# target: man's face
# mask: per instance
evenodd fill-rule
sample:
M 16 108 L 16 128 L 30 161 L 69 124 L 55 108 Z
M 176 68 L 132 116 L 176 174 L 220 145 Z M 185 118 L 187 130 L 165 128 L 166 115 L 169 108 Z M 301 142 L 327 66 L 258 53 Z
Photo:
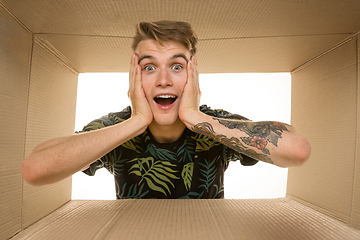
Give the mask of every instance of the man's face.
M 180 122 L 178 115 L 179 107 L 182 94 L 187 81 L 187 62 L 190 60 L 191 54 L 189 50 L 179 43 L 173 41 L 163 42 L 161 46 L 157 41 L 148 39 L 150 40 L 144 40 L 139 43 L 135 51 L 139 58 L 139 64 L 141 67 L 142 83 L 145 94 L 153 114 L 155 123 L 164 126 L 169 126 Z

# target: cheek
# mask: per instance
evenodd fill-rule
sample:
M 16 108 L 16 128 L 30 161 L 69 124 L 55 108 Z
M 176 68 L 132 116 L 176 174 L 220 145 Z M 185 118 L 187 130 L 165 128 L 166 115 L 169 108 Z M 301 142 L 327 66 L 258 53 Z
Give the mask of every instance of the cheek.
M 187 82 L 187 73 L 183 73 L 185 74 L 181 73 L 183 74 L 178 75 L 176 79 L 176 83 L 178 88 L 181 92 L 183 91 L 185 86 Z
M 150 76 L 142 75 L 142 80 L 141 78 L 142 83 L 142 87 L 144 91 L 146 97 L 150 96 L 151 88 L 151 78 L 148 77 Z

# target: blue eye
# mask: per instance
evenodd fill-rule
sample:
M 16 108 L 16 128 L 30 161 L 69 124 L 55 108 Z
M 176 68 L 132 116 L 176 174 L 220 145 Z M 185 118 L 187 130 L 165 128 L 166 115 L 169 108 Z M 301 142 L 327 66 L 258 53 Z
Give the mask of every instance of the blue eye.
M 148 71 L 152 71 L 155 70 L 155 67 L 151 65 L 147 65 L 149 66 L 145 66 L 144 69 L 144 70 Z
M 172 67 L 173 70 L 178 71 L 182 69 L 182 66 L 178 64 L 174 65 Z

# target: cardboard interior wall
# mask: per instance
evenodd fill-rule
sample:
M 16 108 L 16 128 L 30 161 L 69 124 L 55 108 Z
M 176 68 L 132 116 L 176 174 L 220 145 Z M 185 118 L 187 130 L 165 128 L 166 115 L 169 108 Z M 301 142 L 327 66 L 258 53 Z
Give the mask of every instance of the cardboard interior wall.
M 32 56 L 28 103 L 25 149 L 25 156 L 28 156 L 34 147 L 38 144 L 51 138 L 73 134 L 74 130 L 76 101 L 77 83 L 77 73 L 62 62 L 55 56 L 44 46 L 39 45 L 37 41 L 34 41 Z M 54 210 L 55 206 L 59 207 L 71 199 L 71 177 L 61 182 L 51 185 L 40 187 L 33 187 L 24 182 L 23 187 L 23 199 L 22 222 L 23 227 L 25 228 Z
M 33 41 L 33 37 L 30 32 L 13 18 L 10 14 L 0 7 L 0 62 L 1 79 L 0 84 L 0 101 L 1 111 L 0 120 L 2 124 L 0 141 L 1 161 L 0 179 L 1 183 L 0 196 L 1 215 L 0 220 L 0 239 L 8 238 L 42 218 L 71 199 L 71 178 L 65 180 L 56 184 L 43 187 L 33 187 L 24 182 L 21 175 L 20 167 L 24 157 L 28 155 L 35 145 L 50 138 L 71 134 L 74 130 L 77 83 L 77 73 L 52 53 L 50 49 L 37 41 Z
M 3 126 L 0 130 L 0 160 L 2 166 L 0 170 L 0 211 L 0 239 L 8 238 L 35 222 L 70 200 L 71 186 L 71 178 L 50 186 L 37 188 L 31 187 L 22 180 L 20 169 L 21 162 L 35 145 L 47 139 L 72 133 L 74 128 L 77 78 L 77 73 L 63 57 L 50 46 L 34 37 L 32 33 L 8 12 L 0 6 L 0 106 L 1 111 L 0 120 Z M 299 201 L 360 228 L 360 197 L 359 118 L 360 98 L 357 93 L 359 86 L 358 78 L 359 70 L 359 40 L 355 37 L 296 70 L 292 74 L 293 79 L 292 96 L 292 124 L 297 127 L 298 131 L 308 136 L 313 146 L 312 158 L 303 168 L 289 169 L 288 195 Z
M 358 68 L 358 37 L 355 36 L 349 40 L 292 72 L 292 110 L 291 123 L 302 133 L 308 137 L 312 145 L 312 155 L 307 164 L 301 168 L 290 168 L 288 176 L 287 195 L 303 203 L 359 228 L 360 224 L 359 200 L 360 160 L 357 152 L 359 135 L 358 100 Z
M 0 176 L 0 217 L 0 239 L 10 236 L 21 229 L 22 182 L 22 178 L 19 169 L 24 156 L 25 131 L 26 123 L 27 101 L 32 40 L 32 35 L 16 22 L 4 9 L 0 7 L 0 71 L 1 75 L 0 86 L 0 107 L 1 111 L 0 118 L 3 127 L 0 128 L 0 157 L 1 161 Z
M 357 74 L 358 72 L 357 81 L 357 100 L 356 98 L 357 106 L 357 115 L 356 138 L 356 142 L 355 163 L 355 167 L 354 174 L 355 172 L 354 180 L 353 203 L 353 207 L 351 216 L 350 221 L 356 228 L 360 228 L 360 113 L 359 109 L 360 105 L 360 97 L 359 93 L 360 87 L 360 60 L 359 62 L 360 56 L 360 39 L 358 34 L 357 39 L 357 48 L 358 46 L 357 53 L 358 67 Z

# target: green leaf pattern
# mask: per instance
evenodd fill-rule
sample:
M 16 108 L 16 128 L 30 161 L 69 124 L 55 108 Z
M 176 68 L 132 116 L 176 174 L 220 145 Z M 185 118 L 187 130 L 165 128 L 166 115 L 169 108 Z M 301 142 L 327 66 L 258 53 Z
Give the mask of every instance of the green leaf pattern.
M 115 182 L 116 187 L 117 197 L 119 199 L 140 199 L 144 197 L 149 191 L 143 191 L 144 185 L 143 183 L 138 189 L 138 184 L 132 184 L 126 192 L 126 189 L 127 183 L 124 184 L 121 192 L 120 190 L 119 183 Z M 124 194 L 128 193 L 127 194 L 127 195 Z
M 116 192 L 118 199 L 129 198 L 181 198 L 185 199 L 208 198 L 222 198 L 224 193 L 223 177 L 231 155 L 231 160 L 242 158 L 232 150 L 204 135 L 198 134 L 186 129 L 182 139 L 176 143 L 158 145 L 152 137 L 148 129 L 138 136 L 133 138 L 119 146 L 94 163 L 84 172 L 93 176 L 98 168 L 105 167 L 114 175 Z M 131 116 L 131 108 L 129 107 L 120 112 L 116 113 L 111 113 L 99 119 L 93 121 L 88 125 L 84 127 L 83 131 L 89 131 L 113 125 L 126 120 Z M 231 115 L 223 110 L 215 111 L 203 106 L 199 109 L 209 115 L 234 118 L 235 115 Z
M 221 144 L 221 143 L 214 141 L 208 137 L 204 135 L 198 134 L 194 137 L 194 140 L 196 140 L 196 151 L 208 151 L 212 148 L 216 146 L 222 145 Z
M 198 187 L 200 188 L 205 188 L 208 193 L 210 187 L 214 181 L 216 176 L 216 167 L 215 162 L 220 158 L 218 157 L 211 162 L 209 164 L 208 162 L 205 158 L 205 163 L 198 163 L 203 167 L 200 170 L 202 176 L 203 177 L 199 180 L 204 183 Z
M 190 190 L 193 174 L 194 163 L 192 162 L 185 164 L 182 171 L 181 175 L 183 179 L 185 187 L 188 190 Z
M 184 141 L 184 142 L 179 148 L 176 153 L 176 156 L 181 156 L 183 157 L 179 158 L 179 162 L 184 162 L 188 161 L 192 162 L 195 155 L 195 151 L 196 141 L 195 141 L 191 138 L 186 138 Z
M 178 179 L 178 177 L 174 175 L 177 171 L 170 168 L 176 166 L 168 162 L 159 160 L 155 161 L 153 157 L 149 157 L 145 158 L 136 158 L 127 162 L 135 162 L 129 170 L 129 175 L 134 174 L 142 178 L 139 184 L 145 179 L 148 185 L 152 190 L 157 191 L 162 193 L 166 196 L 169 193 L 171 193 L 169 186 L 170 184 L 174 189 L 174 185 L 170 179 Z
M 140 153 L 142 149 L 141 148 L 139 144 L 141 141 L 139 137 L 140 136 L 138 136 L 134 138 L 129 140 L 130 141 L 125 142 L 122 146 L 125 148 L 129 149 L 136 152 L 136 153 Z
M 176 157 L 175 153 L 167 149 L 161 149 L 157 148 L 154 144 L 150 143 L 147 147 L 146 153 L 148 153 L 158 159 L 166 161 L 176 161 Z

